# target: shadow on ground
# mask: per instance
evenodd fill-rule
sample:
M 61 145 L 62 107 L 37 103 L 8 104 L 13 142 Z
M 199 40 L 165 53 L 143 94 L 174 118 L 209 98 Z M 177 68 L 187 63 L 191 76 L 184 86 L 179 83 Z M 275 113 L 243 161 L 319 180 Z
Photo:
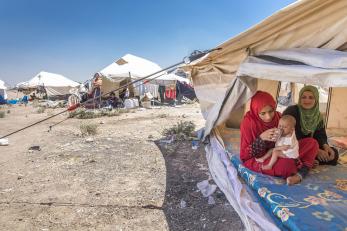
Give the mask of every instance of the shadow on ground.
M 209 173 L 203 145 L 200 145 L 195 151 L 191 146 L 191 142 L 187 141 L 179 142 L 168 144 L 163 142 L 163 140 L 154 141 L 164 157 L 166 166 L 166 190 L 163 208 L 170 231 L 185 230 L 216 230 L 220 231 L 227 230 L 243 230 L 243 225 L 238 215 L 230 205 L 222 192 L 218 188 L 212 195 L 216 204 L 208 204 L 208 198 L 205 198 L 197 188 L 197 183 L 209 179 Z M 214 184 L 212 178 L 209 184 Z

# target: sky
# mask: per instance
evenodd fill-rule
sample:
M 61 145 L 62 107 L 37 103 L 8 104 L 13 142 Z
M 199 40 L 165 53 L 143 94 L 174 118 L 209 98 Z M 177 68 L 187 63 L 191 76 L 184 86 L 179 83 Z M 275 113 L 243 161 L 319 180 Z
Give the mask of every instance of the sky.
M 13 86 L 19 82 L 29 80 L 41 71 L 45 71 L 60 74 L 76 81 L 83 81 L 91 78 L 94 74 L 121 57 L 129 53 L 152 61 L 164 68 L 178 62 L 195 50 L 204 50 L 213 48 L 251 27 L 280 9 L 296 1 L 293 0 L 190 0 L 62 0 L 0 0 L 0 79 Z

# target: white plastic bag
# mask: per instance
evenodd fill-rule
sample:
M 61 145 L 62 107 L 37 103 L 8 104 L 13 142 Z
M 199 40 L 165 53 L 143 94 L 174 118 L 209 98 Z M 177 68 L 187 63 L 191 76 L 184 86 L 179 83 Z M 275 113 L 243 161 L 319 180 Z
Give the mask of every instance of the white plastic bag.
M 4 139 L 0 139 L 0 146 L 5 146 L 9 145 L 9 142 L 7 138 L 2 138 Z
M 217 187 L 215 184 L 209 184 L 208 180 L 204 180 L 204 181 L 197 183 L 197 186 L 199 190 L 200 190 L 204 197 L 208 197 L 214 193 Z

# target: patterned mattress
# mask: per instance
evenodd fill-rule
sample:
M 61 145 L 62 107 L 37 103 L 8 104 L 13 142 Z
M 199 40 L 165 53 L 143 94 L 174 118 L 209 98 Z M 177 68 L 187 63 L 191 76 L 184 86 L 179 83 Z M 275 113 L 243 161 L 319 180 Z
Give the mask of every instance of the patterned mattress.
M 227 150 L 232 154 L 231 161 L 241 177 L 247 184 L 259 201 L 281 229 L 285 229 L 298 231 L 315 230 L 340 230 L 347 231 L 347 155 L 342 157 L 338 166 L 320 166 L 311 170 L 307 177 L 298 185 L 291 186 L 287 186 L 284 179 L 269 176 L 254 172 L 244 167 L 241 162 L 238 155 L 239 139 L 239 132 L 235 130 L 227 132 L 223 132 L 224 140 Z

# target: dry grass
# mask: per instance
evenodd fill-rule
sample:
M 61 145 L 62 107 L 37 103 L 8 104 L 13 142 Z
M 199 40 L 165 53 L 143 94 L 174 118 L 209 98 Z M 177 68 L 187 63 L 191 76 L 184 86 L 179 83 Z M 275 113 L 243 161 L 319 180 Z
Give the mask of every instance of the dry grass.
M 45 112 L 46 108 L 44 107 L 39 106 L 36 112 L 40 114 Z
M 32 105 L 34 108 L 39 107 L 39 101 L 36 99 L 32 101 Z
M 84 119 L 88 119 L 97 118 L 105 116 L 111 117 L 114 116 L 118 116 L 122 113 L 126 113 L 123 111 L 120 110 L 122 109 L 117 109 L 109 111 L 110 110 L 92 111 L 88 111 L 84 109 L 77 109 L 69 114 L 70 119 L 71 118 Z
M 166 129 L 163 130 L 162 135 L 169 137 L 175 136 L 175 140 L 189 140 L 192 138 L 194 130 L 195 130 L 195 124 L 191 121 L 181 121 L 177 123 L 177 124 L 170 128 Z
M 5 111 L 0 111 L 0 118 L 4 118 L 6 114 Z
M 119 116 L 120 114 L 121 113 L 117 110 L 114 110 L 110 111 L 101 111 L 100 116 L 106 116 L 110 117 L 115 116 Z
M 86 124 L 82 123 L 80 126 L 81 135 L 84 137 L 85 136 L 96 135 L 98 131 L 98 125 L 96 124 Z
M 128 113 L 131 111 L 129 109 L 125 108 L 121 108 L 117 110 L 120 112 L 118 113 Z
M 168 115 L 163 113 L 164 114 L 159 114 L 158 118 L 159 117 L 160 118 L 164 118 L 168 117 Z

